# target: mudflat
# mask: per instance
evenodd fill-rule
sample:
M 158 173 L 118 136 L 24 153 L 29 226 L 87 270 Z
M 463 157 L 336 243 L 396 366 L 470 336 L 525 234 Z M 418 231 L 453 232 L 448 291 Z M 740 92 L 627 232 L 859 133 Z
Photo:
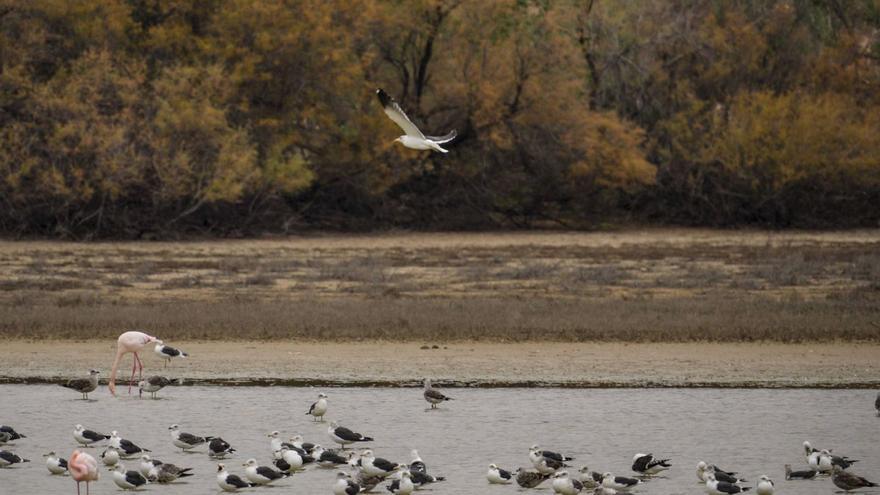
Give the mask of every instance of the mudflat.
M 146 375 L 158 374 L 181 379 L 186 383 L 309 385 L 358 385 L 415 386 L 426 376 L 445 386 L 669 387 L 803 387 L 866 388 L 880 386 L 880 345 L 873 343 L 782 344 L 778 343 L 508 343 L 460 342 L 449 343 L 351 342 L 336 343 L 277 341 L 259 342 L 241 341 L 211 342 L 183 341 L 172 343 L 190 353 L 190 358 L 177 360 L 167 367 L 150 350 L 142 355 Z M 84 374 L 91 368 L 98 368 L 106 381 L 115 352 L 115 341 L 39 341 L 7 340 L 0 347 L 0 382 L 55 382 Z M 130 375 L 131 357 L 126 357 L 118 372 L 123 381 Z

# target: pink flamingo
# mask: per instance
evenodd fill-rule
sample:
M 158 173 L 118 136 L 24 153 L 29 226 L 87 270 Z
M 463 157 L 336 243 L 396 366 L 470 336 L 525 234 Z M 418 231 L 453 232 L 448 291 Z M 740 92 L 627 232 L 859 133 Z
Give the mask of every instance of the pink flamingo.
M 117 369 L 123 355 L 129 352 L 133 354 L 133 365 L 131 378 L 129 386 L 129 395 L 131 392 L 131 388 L 134 381 L 135 371 L 140 370 L 140 378 L 142 378 L 143 366 L 138 356 L 137 352 L 141 350 L 148 344 L 157 341 L 158 339 L 145 333 L 136 331 L 129 331 L 119 335 L 117 347 L 117 353 L 114 361 L 109 379 L 108 388 L 115 397 L 115 381 Z
M 73 478 L 77 483 L 77 494 L 80 495 L 80 483 L 86 481 L 86 494 L 89 495 L 89 482 L 99 480 L 99 475 L 97 462 L 94 457 L 77 449 L 73 451 L 68 462 L 68 470 Z

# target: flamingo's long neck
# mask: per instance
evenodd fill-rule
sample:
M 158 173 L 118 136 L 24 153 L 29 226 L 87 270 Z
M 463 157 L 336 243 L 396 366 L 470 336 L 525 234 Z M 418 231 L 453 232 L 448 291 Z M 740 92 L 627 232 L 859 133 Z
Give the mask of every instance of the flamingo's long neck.
M 111 393 L 115 396 L 115 382 L 118 366 L 121 360 L 121 358 L 124 352 L 121 348 L 119 348 L 112 366 L 108 384 L 108 387 Z

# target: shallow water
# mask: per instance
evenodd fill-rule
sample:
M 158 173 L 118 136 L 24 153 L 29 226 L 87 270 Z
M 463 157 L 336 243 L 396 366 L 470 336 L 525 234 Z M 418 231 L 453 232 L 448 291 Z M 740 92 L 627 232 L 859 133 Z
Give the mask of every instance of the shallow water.
M 808 438 L 815 445 L 862 460 L 852 471 L 880 482 L 880 420 L 873 411 L 875 392 L 867 390 L 667 389 L 448 389 L 455 400 L 434 411 L 427 410 L 419 389 L 335 388 L 326 390 L 331 405 L 326 418 L 343 420 L 345 425 L 377 439 L 368 444 L 381 458 L 408 463 L 410 450 L 416 447 L 433 475 L 447 475 L 447 481 L 434 485 L 428 494 L 500 494 L 520 491 L 514 486 L 489 486 L 485 480 L 486 466 L 492 462 L 509 469 L 528 465 L 527 450 L 533 443 L 577 457 L 575 467 L 587 464 L 593 469 L 629 476 L 632 454 L 646 451 L 672 459 L 673 469 L 641 486 L 639 494 L 704 494 L 695 477 L 695 465 L 702 459 L 741 473 L 751 480 L 767 473 L 777 484 L 776 494 L 827 494 L 837 491 L 829 479 L 785 482 L 783 464 L 804 469 L 801 443 Z M 93 394 L 94 401 L 75 400 L 76 394 L 53 385 L 1 385 L 0 390 L 0 424 L 11 425 L 29 437 L 5 448 L 31 459 L 31 463 L 0 470 L 0 494 L 75 493 L 75 484 L 68 476 L 50 476 L 40 455 L 53 449 L 67 458 L 76 445 L 71 434 L 75 423 L 106 433 L 113 431 L 152 451 L 153 458 L 195 468 L 196 476 L 172 485 L 148 485 L 144 491 L 167 494 L 220 493 L 215 481 L 216 462 L 208 458 L 203 447 L 195 453 L 182 453 L 171 444 L 167 426 L 177 423 L 188 433 L 222 436 L 238 450 L 236 456 L 224 461 L 232 472 L 242 474 L 241 463 L 251 456 L 268 465 L 271 459 L 267 432 L 280 429 L 285 439 L 299 432 L 309 441 L 330 445 L 325 423 L 312 423 L 304 413 L 319 391 L 309 388 L 265 387 L 171 387 L 162 391 L 160 401 L 126 396 L 113 399 L 104 386 Z M 253 488 L 244 492 L 322 494 L 331 492 L 335 470 L 312 469 L 276 483 L 274 488 Z M 94 494 L 121 493 L 103 467 L 101 479 L 90 492 Z M 552 493 L 549 482 L 538 493 Z M 134 469 L 139 462 L 131 460 L 127 467 Z M 388 494 L 381 486 L 374 491 Z M 103 448 L 88 449 L 99 454 Z

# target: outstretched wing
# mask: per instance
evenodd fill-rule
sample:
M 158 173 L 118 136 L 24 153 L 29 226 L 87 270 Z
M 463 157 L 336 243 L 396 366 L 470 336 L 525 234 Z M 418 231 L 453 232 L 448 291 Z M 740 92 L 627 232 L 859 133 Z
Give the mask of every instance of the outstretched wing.
M 443 136 L 426 136 L 426 138 L 436 143 L 441 144 L 451 141 L 457 137 L 457 133 L 454 129 L 447 134 Z
M 426 139 L 423 134 L 407 116 L 394 99 L 389 96 L 382 88 L 377 89 L 377 95 L 388 117 L 392 120 L 404 131 L 406 135 L 422 139 Z

